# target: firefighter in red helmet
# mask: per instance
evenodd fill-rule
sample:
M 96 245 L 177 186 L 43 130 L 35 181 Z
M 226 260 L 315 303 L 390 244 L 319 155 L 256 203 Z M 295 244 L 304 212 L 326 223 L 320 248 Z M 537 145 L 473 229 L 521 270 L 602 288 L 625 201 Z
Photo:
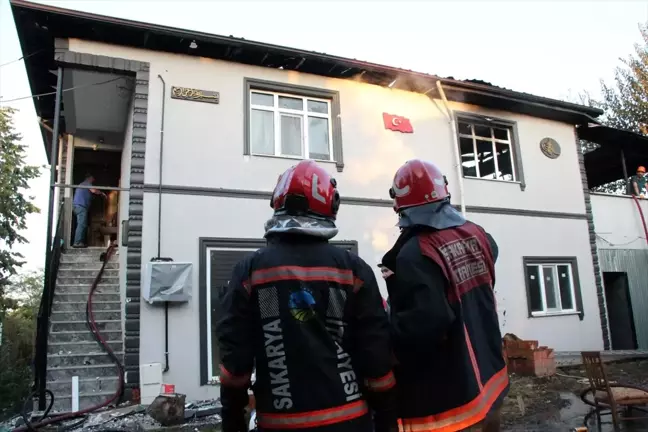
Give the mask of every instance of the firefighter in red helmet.
M 221 361 L 221 399 L 224 432 L 245 432 L 244 409 L 248 400 L 247 391 L 254 366 L 256 379 L 253 389 L 255 397 L 258 428 L 262 431 L 370 432 L 397 431 L 395 407 L 395 379 L 392 371 L 389 325 L 373 270 L 359 257 L 327 242 L 337 234 L 335 221 L 340 201 L 335 180 L 313 161 L 301 161 L 280 176 L 271 198 L 274 215 L 265 225 L 267 246 L 248 256 L 235 266 L 229 285 L 218 301 L 217 337 Z
M 493 289 L 495 278 L 494 264 L 498 253 L 496 242 L 481 227 L 467 220 L 451 206 L 446 178 L 434 164 L 417 159 L 406 162 L 396 173 L 389 195 L 394 199 L 394 209 L 398 214 L 401 233 L 393 248 L 383 257 L 382 264 L 395 272 L 387 281 L 391 310 L 392 339 L 398 364 L 395 373 L 398 384 L 398 409 L 402 431 L 440 431 L 449 432 L 465 430 L 499 431 L 499 409 L 509 387 L 507 371 L 501 348 L 501 337 Z

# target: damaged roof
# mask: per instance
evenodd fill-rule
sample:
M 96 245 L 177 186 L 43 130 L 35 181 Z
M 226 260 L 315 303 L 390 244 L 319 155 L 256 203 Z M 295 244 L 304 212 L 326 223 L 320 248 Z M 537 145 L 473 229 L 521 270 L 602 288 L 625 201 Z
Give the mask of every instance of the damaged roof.
M 451 77 L 445 78 L 429 74 L 311 51 L 281 46 L 238 38 L 176 28 L 99 15 L 20 0 L 10 0 L 12 10 L 31 88 L 34 95 L 52 91 L 56 84 L 56 76 L 50 72 L 58 67 L 54 60 L 54 38 L 76 38 L 112 44 L 216 59 L 264 67 L 278 68 L 340 79 L 355 79 L 367 83 L 384 86 L 391 84 L 393 88 L 423 93 L 431 97 L 438 98 L 436 82 L 442 82 L 448 99 L 500 110 L 515 112 L 576 125 L 591 122 L 603 112 L 599 109 L 510 90 L 479 80 L 457 80 Z M 46 122 L 51 121 L 54 113 L 54 95 L 34 98 L 37 114 Z M 198 47 L 191 49 L 190 45 L 194 40 Z

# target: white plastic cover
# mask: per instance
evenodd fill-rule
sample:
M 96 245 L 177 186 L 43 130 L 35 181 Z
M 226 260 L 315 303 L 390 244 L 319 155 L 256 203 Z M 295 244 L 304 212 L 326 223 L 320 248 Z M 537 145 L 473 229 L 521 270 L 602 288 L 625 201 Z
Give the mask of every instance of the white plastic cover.
M 142 292 L 143 297 L 148 303 L 173 302 L 186 302 L 191 299 L 192 283 L 192 274 L 193 264 L 185 262 L 148 262 L 146 270 L 146 275 Z

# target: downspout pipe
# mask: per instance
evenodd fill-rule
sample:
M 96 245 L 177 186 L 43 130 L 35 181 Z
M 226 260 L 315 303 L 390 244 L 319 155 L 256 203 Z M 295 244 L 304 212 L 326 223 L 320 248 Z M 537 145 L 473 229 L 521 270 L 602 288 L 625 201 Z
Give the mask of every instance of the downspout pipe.
M 162 83 L 162 97 L 161 114 L 160 137 L 159 162 L 158 198 L 158 220 L 157 253 L 157 258 L 161 258 L 161 219 L 162 215 L 161 211 L 162 193 L 162 184 L 163 162 L 164 134 L 165 107 L 166 91 L 166 83 L 162 76 L 158 73 L 158 77 Z
M 162 186 L 163 164 L 164 134 L 165 109 L 166 91 L 166 83 L 162 76 L 158 73 L 158 77 L 162 83 L 162 95 L 161 114 L 160 137 L 159 162 L 158 196 L 158 222 L 157 245 L 157 260 L 162 260 L 161 255 L 161 223 L 162 213 L 161 209 L 162 199 Z M 165 360 L 165 366 L 163 373 L 168 372 L 170 368 L 169 361 L 169 318 L 168 314 L 169 310 L 169 302 L 164 302 L 165 340 L 165 348 L 164 352 Z
M 57 82 L 55 96 L 55 103 L 50 160 L 50 186 L 47 219 L 46 249 L 44 279 L 44 289 L 48 291 L 48 295 L 52 296 L 50 280 L 50 276 L 52 248 L 53 218 L 55 194 L 55 189 L 58 160 L 59 144 L 60 110 L 62 99 L 63 75 L 63 69 L 60 65 L 57 70 Z M 43 358 L 37 359 L 37 363 L 41 361 L 41 370 L 39 371 L 38 390 L 38 406 L 40 411 L 45 410 L 45 388 L 47 361 L 46 350 L 42 352 Z M 46 333 L 49 326 L 49 309 L 47 312 L 48 319 L 44 321 L 45 327 L 38 330 Z M 45 299 L 47 304 L 51 304 L 49 299 Z M 47 334 L 41 336 L 46 341 Z M 45 349 L 47 345 L 43 341 Z
M 456 119 L 453 112 L 450 107 L 440 80 L 435 82 L 439 93 L 443 101 L 450 126 L 451 126 L 451 132 L 453 144 L 456 171 L 458 179 L 459 195 L 461 212 L 464 217 L 466 216 L 466 212 L 464 188 L 464 180 L 462 170 L 461 159 L 460 155 Z

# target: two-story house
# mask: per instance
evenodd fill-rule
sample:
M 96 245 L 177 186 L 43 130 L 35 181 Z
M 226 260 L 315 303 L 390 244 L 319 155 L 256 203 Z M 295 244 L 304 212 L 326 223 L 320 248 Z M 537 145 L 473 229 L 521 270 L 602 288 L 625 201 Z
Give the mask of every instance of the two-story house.
M 337 178 L 342 199 L 336 243 L 353 250 L 374 267 L 397 238 L 396 218 L 388 192 L 395 170 L 409 158 L 430 159 L 447 172 L 453 203 L 493 235 L 499 245 L 496 292 L 502 329 L 562 351 L 602 350 L 607 332 L 601 275 L 595 269 L 597 250 L 588 189 L 576 126 L 594 122 L 601 110 L 509 90 L 476 80 L 461 81 L 309 51 L 61 9 L 19 0 L 10 0 L 48 155 L 59 169 L 52 171 L 53 210 L 49 216 L 53 234 L 69 246 L 73 224 L 71 196 L 88 171 L 95 176 L 98 188 L 112 193 L 107 201 L 96 200 L 90 213 L 89 244 L 103 250 L 108 237 L 118 235 L 119 253 L 107 269 L 97 297 L 97 322 L 124 363 L 127 390 L 159 386 L 164 381 L 191 399 L 217 398 L 219 373 L 212 302 L 216 290 L 227 283 L 233 265 L 247 253 L 263 246 L 264 223 L 270 216 L 269 197 L 279 174 L 300 159 L 315 159 Z M 39 383 L 57 389 L 62 409 L 70 406 L 72 376 L 78 376 L 82 407 L 100 401 L 114 392 L 118 382 L 109 359 L 86 334 L 84 310 L 88 290 L 99 266 L 97 249 L 73 251 L 67 247 L 60 260 L 49 265 L 52 311 L 42 308 L 42 320 L 50 323 L 47 362 Z M 156 256 L 192 264 L 191 301 L 162 307 L 142 300 L 146 264 Z

